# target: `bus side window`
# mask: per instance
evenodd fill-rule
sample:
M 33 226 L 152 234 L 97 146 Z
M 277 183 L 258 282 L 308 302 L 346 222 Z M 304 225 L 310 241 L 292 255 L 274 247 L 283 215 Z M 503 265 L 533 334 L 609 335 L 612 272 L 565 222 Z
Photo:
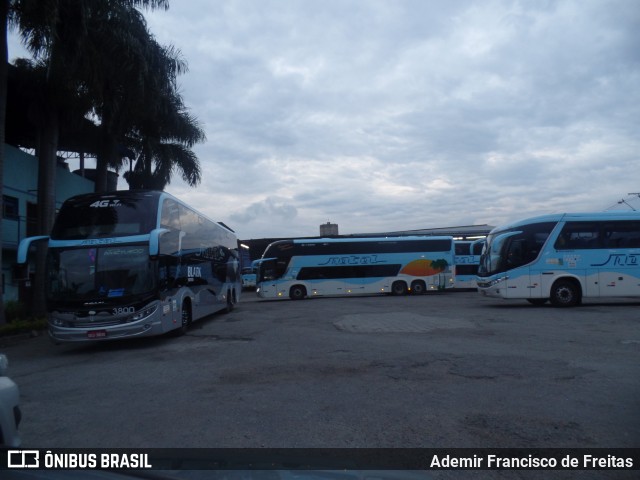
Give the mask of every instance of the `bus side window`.
M 525 263 L 524 259 L 525 243 L 526 241 L 523 239 L 518 239 L 512 241 L 508 248 L 507 255 L 507 261 L 510 265 L 515 266 L 521 265 Z
M 604 229 L 605 245 L 606 248 L 640 248 L 640 222 L 613 222 L 609 224 L 606 224 Z
M 164 227 L 176 230 L 180 230 L 180 212 L 178 204 L 174 201 L 170 199 L 166 199 L 163 204 L 162 208 L 161 219 L 161 226 Z
M 568 222 L 563 228 L 556 241 L 554 247 L 558 250 L 591 249 L 600 248 L 601 244 L 600 233 L 600 224 L 592 222 Z

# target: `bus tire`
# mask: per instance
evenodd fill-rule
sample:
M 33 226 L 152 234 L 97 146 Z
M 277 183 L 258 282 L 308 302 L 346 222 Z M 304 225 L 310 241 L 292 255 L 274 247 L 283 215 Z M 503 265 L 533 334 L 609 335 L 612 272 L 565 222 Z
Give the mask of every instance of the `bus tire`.
M 426 283 L 421 280 L 416 280 L 412 282 L 411 286 L 411 290 L 414 295 L 420 295 L 425 293 L 426 291 Z
M 305 298 L 307 294 L 306 288 L 304 286 L 300 285 L 295 285 L 290 288 L 290 290 L 289 295 L 292 300 L 300 300 Z
M 392 284 L 391 291 L 392 295 L 396 296 L 400 296 L 408 294 L 407 293 L 407 284 L 403 281 L 397 281 Z
M 181 336 L 185 334 L 188 330 L 192 322 L 192 313 L 190 300 L 187 298 L 185 298 L 182 303 L 181 316 L 181 324 L 174 332 L 176 336 Z
M 234 299 L 230 290 L 228 292 L 227 290 L 225 312 L 228 313 L 232 312 L 234 308 L 235 304 L 235 303 Z
M 560 279 L 554 283 L 551 289 L 551 294 L 550 299 L 553 306 L 560 307 L 572 307 L 581 303 L 581 293 L 579 285 L 575 281 L 566 279 Z

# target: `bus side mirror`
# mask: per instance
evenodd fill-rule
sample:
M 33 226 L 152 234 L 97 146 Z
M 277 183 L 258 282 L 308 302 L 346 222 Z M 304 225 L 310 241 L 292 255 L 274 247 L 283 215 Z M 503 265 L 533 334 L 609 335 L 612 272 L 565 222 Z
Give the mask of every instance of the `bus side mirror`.
M 49 240 L 49 236 L 36 236 L 24 238 L 19 244 L 17 255 L 17 263 L 21 265 L 23 264 L 26 265 L 28 261 L 28 255 L 30 247 L 33 243 L 42 241 Z
M 160 237 L 165 234 L 169 232 L 169 230 L 165 228 L 159 228 L 151 231 L 149 239 L 149 255 L 153 257 L 159 255 L 159 251 Z

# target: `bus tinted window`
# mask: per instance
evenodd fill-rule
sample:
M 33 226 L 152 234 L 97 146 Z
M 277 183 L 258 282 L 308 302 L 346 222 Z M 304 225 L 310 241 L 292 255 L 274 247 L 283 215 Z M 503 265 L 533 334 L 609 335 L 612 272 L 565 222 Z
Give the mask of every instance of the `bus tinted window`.
M 455 242 L 454 246 L 455 250 L 455 255 L 469 255 L 470 253 L 470 242 Z
M 57 302 L 65 301 L 102 300 L 106 298 L 112 300 L 117 298 L 148 293 L 155 289 L 156 282 L 148 255 L 148 248 L 144 245 L 126 245 L 114 247 L 88 248 L 50 249 L 48 253 L 48 296 Z
M 558 237 L 554 246 L 558 250 L 589 249 L 601 248 L 600 235 L 601 224 L 597 222 L 567 222 L 562 229 Z
M 402 266 L 401 264 L 387 264 L 385 265 L 356 265 L 325 267 L 303 267 L 300 271 L 297 277 L 298 280 L 341 279 L 352 278 L 370 278 L 396 276 Z
M 554 246 L 559 250 L 584 249 L 615 248 L 640 248 L 640 222 L 630 221 L 622 221 L 604 222 L 568 222 L 563 228 Z
M 604 248 L 640 248 L 640 222 L 628 221 L 627 222 L 620 221 L 616 222 L 608 222 L 604 224 L 603 235 L 603 240 Z
M 157 197 L 131 194 L 116 198 L 112 196 L 81 196 L 64 203 L 57 217 L 50 238 L 65 240 L 106 237 L 117 237 L 142 234 L 148 233 L 155 228 Z
M 162 206 L 161 217 L 161 227 L 168 228 L 174 230 L 181 230 L 180 215 L 180 211 L 179 204 L 175 201 L 171 199 L 165 199 Z

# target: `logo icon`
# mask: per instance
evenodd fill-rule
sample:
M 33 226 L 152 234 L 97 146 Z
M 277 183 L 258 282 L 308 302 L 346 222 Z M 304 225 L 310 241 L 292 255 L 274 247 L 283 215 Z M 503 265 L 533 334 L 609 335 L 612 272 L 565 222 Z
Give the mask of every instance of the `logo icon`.
M 37 450 L 7 450 L 7 468 L 39 468 L 39 456 L 40 452 Z

